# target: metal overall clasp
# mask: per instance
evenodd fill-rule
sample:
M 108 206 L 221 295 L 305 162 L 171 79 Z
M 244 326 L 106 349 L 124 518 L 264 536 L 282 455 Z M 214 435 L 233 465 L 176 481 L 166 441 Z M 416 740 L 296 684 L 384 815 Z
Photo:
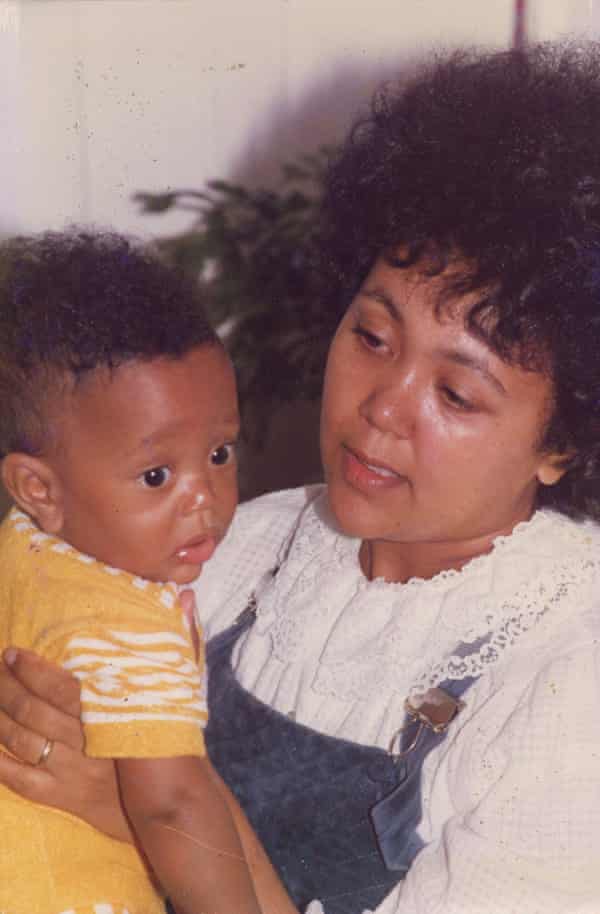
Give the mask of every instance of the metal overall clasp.
M 437 734 L 444 732 L 455 717 L 464 706 L 464 702 L 459 699 L 455 699 L 441 688 L 435 687 L 422 694 L 413 696 L 405 701 L 405 710 L 407 719 L 403 726 L 395 732 L 390 742 L 388 749 L 389 754 L 396 760 L 402 759 L 415 749 L 423 731 L 427 727 Z M 411 728 L 415 726 L 415 734 L 407 747 L 401 748 L 403 734 Z

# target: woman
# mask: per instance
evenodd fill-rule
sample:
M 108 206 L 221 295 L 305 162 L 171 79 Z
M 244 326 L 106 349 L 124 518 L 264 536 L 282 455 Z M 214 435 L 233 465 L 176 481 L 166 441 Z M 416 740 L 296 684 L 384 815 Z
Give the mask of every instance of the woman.
M 207 736 L 214 765 L 235 793 L 299 908 L 335 914 L 376 910 L 378 914 L 590 912 L 600 908 L 600 877 L 593 850 L 600 840 L 599 688 L 600 479 L 600 144 L 600 49 L 536 47 L 523 54 L 457 55 L 435 66 L 397 94 L 383 95 L 343 148 L 327 180 L 325 249 L 332 301 L 350 303 L 331 345 L 325 383 L 321 440 L 327 486 L 268 495 L 241 508 L 228 537 L 197 583 L 197 600 L 210 642 L 211 722 Z M 0 678 L 0 741 L 31 765 L 55 742 L 45 765 L 32 767 L 0 759 L 0 780 L 30 797 L 73 811 L 112 833 L 122 834 L 113 781 L 104 767 L 81 756 L 76 689 L 66 677 L 25 654 Z

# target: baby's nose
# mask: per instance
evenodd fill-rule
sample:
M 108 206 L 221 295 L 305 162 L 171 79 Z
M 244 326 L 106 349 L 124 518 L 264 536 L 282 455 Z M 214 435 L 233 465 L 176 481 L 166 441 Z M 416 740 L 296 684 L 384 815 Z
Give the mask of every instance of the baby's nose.
M 210 511 L 214 504 L 214 493 L 209 480 L 197 479 L 195 480 L 190 480 L 185 492 L 183 501 L 184 513 L 189 513 L 197 511 Z

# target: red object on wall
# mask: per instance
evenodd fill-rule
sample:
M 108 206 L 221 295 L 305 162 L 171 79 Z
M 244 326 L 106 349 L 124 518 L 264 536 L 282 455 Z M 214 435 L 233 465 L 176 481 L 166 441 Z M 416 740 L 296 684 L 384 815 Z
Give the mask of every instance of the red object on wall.
M 526 15 L 527 0 L 515 0 L 514 24 L 513 29 L 513 48 L 517 50 L 522 50 L 527 42 Z

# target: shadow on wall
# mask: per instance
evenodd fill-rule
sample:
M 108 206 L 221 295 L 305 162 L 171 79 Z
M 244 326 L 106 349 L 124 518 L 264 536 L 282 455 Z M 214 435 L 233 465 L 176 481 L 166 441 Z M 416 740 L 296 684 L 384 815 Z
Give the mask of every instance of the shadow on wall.
M 250 135 L 228 180 L 252 186 L 269 185 L 278 179 L 282 165 L 325 146 L 334 146 L 342 141 L 357 118 L 368 113 L 373 95 L 377 89 L 388 84 L 401 83 L 412 76 L 420 63 L 432 57 L 431 49 L 422 53 L 409 53 L 403 48 L 397 60 L 381 59 L 375 62 L 332 64 L 329 77 L 320 79 L 294 99 L 278 98 Z

